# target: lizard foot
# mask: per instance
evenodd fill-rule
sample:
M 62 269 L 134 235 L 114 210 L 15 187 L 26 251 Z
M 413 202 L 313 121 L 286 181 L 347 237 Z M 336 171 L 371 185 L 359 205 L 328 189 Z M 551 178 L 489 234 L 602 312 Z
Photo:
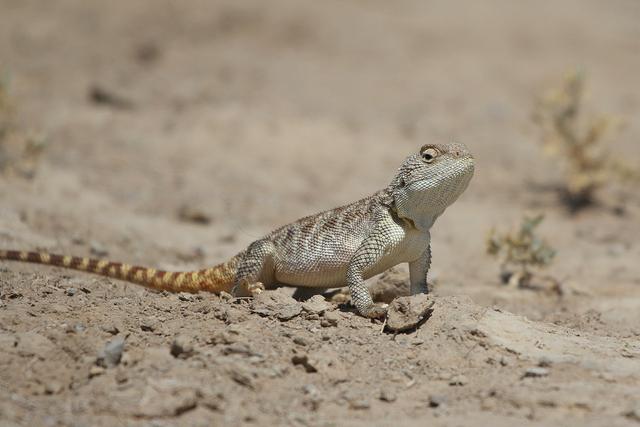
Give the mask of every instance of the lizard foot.
M 240 283 L 233 287 L 231 294 L 235 297 L 254 297 L 262 292 L 266 289 L 263 283 L 259 282 L 248 283 L 244 281 Z
M 253 298 L 261 293 L 266 289 L 263 283 L 259 282 L 254 282 L 256 283 L 251 283 L 247 285 L 247 291 Z

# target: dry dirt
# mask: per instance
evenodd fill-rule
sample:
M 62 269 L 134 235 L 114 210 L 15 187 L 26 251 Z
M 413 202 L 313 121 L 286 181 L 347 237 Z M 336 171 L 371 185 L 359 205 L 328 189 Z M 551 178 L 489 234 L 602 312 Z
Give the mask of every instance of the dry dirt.
M 479 2 L 355 0 L 309 1 L 70 1 L 0 0 L 0 70 L 8 80 L 22 129 L 44 136 L 46 148 L 31 174 L 7 173 L 0 179 L 0 247 L 92 255 L 172 269 L 189 269 L 218 263 L 279 224 L 356 199 L 387 184 L 402 159 L 425 142 L 457 140 L 465 142 L 477 156 L 477 173 L 465 195 L 441 217 L 433 230 L 433 298 L 430 317 L 415 330 L 393 335 L 349 309 L 317 298 L 302 305 L 280 289 L 255 300 L 227 301 L 211 294 L 185 295 L 154 293 L 137 286 L 53 268 L 2 262 L 0 273 L 0 424 L 4 426 L 225 425 L 361 426 L 370 425 L 613 426 L 640 425 L 640 195 L 636 187 L 603 192 L 601 205 L 571 217 L 548 189 L 561 177 L 557 165 L 542 155 L 529 117 L 535 93 L 576 66 L 588 73 L 593 107 L 628 119 L 612 150 L 637 164 L 640 159 L 640 3 L 630 0 L 604 2 L 588 0 L 521 2 L 501 0 Z M 501 286 L 496 262 L 484 253 L 484 239 L 490 227 L 510 225 L 529 209 L 547 214 L 540 231 L 559 252 L 548 273 L 564 281 L 565 294 Z M 407 283 L 407 270 L 403 267 L 370 282 L 375 289 Z

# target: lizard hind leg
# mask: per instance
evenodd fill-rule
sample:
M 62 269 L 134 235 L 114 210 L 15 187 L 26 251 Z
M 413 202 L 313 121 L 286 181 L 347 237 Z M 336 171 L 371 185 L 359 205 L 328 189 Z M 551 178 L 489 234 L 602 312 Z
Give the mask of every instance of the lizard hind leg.
M 247 249 L 238 267 L 235 283 L 231 294 L 237 297 L 252 297 L 271 287 L 274 282 L 274 264 L 273 260 L 275 247 L 272 242 L 265 240 L 260 240 L 251 244 Z

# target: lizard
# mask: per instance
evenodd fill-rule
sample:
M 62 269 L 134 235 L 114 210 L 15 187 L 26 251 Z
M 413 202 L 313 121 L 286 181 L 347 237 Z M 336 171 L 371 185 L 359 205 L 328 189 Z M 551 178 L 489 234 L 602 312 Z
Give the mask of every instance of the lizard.
M 303 218 L 281 227 L 253 242 L 245 249 L 227 261 L 210 268 L 184 272 L 170 272 L 105 260 L 31 251 L 0 250 L 0 260 L 20 261 L 69 268 L 138 284 L 153 289 L 174 292 L 191 292 L 208 291 L 216 293 L 227 292 L 237 296 L 254 296 L 261 291 L 283 285 L 321 290 L 347 285 L 351 295 L 351 301 L 361 315 L 370 318 L 385 317 L 386 309 L 374 303 L 364 281 L 400 263 L 409 263 L 410 294 L 428 293 L 427 274 L 431 264 L 431 229 L 437 219 L 466 189 L 474 172 L 474 158 L 463 143 L 444 144 L 426 144 L 406 158 L 388 186 L 367 197 L 352 203 Z

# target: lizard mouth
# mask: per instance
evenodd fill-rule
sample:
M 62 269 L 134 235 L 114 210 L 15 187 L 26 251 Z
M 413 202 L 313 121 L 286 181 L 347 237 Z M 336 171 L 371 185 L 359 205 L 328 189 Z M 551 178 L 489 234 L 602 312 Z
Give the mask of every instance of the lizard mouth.
M 405 184 L 406 187 L 417 189 L 416 187 L 427 187 L 432 188 L 437 187 L 441 184 L 450 184 L 457 181 L 468 184 L 469 181 L 473 175 L 475 168 L 474 158 L 470 155 L 465 155 L 464 157 L 456 158 L 454 163 L 443 169 L 434 170 L 433 173 L 428 175 L 419 177 L 410 181 Z

